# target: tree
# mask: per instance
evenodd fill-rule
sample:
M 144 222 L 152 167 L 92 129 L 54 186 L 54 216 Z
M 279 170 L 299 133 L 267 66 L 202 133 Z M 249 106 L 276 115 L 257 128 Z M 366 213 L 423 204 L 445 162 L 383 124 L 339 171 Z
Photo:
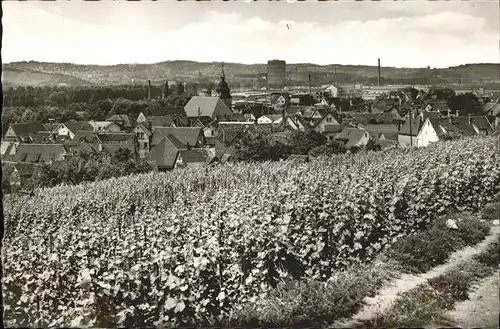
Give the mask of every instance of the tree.
M 323 145 L 327 142 L 327 138 L 322 134 L 311 129 L 304 132 L 300 131 L 294 132 L 291 137 L 290 142 L 291 147 L 292 146 L 293 150 L 293 154 L 307 155 L 311 150 L 315 148 Z
M 339 154 L 345 153 L 346 151 L 344 144 L 340 142 L 335 141 L 331 141 L 326 144 L 315 148 L 310 151 L 309 155 L 314 157 L 321 156 L 331 156 Z
M 482 107 L 477 96 L 472 93 L 465 93 L 467 94 L 453 95 L 447 102 L 450 109 L 453 113 L 458 113 L 465 116 L 470 114 L 473 115 L 483 114 Z
M 184 84 L 180 83 L 177 86 L 177 94 L 180 95 L 184 94 L 185 91 Z
M 290 146 L 270 140 L 269 136 L 264 136 L 260 134 L 254 135 L 245 135 L 239 142 L 236 148 L 237 148 L 234 158 L 241 161 L 266 161 L 270 160 L 275 161 L 282 159 L 286 159 L 290 153 Z
M 453 89 L 445 87 L 431 87 L 427 93 L 425 98 L 429 99 L 435 97 L 437 101 L 438 100 L 447 100 L 451 98 L 451 97 L 455 95 L 455 91 Z

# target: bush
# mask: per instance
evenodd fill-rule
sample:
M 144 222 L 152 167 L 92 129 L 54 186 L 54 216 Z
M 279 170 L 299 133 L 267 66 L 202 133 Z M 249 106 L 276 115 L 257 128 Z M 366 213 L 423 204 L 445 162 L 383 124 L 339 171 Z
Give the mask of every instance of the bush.
M 426 325 L 440 321 L 444 318 L 444 311 L 449 302 L 440 295 L 437 290 L 427 285 L 423 285 L 401 295 L 393 305 L 374 325 L 378 327 L 422 327 Z
M 235 314 L 235 324 L 246 327 L 263 326 L 268 327 L 299 326 L 312 326 L 322 322 L 328 322 L 353 315 L 362 304 L 362 300 L 367 296 L 373 295 L 383 282 L 388 279 L 391 272 L 387 265 L 381 268 L 362 266 L 357 266 L 340 273 L 326 283 L 308 279 L 282 282 L 263 299 L 255 304 L 248 304 Z
M 479 262 L 488 266 L 498 266 L 500 262 L 500 241 L 496 239 L 496 241 L 489 245 L 487 249 L 480 253 L 476 258 Z
M 482 219 L 491 220 L 500 219 L 500 201 L 495 201 L 497 202 L 493 202 L 486 205 L 481 214 Z
M 446 226 L 446 219 L 441 219 L 437 221 L 427 230 L 413 234 L 404 239 L 398 241 L 392 246 L 388 252 L 389 257 L 401 263 L 404 270 L 408 272 L 422 273 L 427 271 L 438 265 L 445 263 L 451 253 L 464 247 L 476 244 L 484 239 L 490 230 L 488 224 L 471 217 L 467 217 L 456 221 L 459 230 L 451 229 Z

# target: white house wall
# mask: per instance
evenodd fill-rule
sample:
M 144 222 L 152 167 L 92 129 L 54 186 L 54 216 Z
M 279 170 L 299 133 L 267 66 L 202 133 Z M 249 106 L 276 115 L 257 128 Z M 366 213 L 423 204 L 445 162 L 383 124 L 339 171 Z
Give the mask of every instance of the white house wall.
M 417 136 L 416 145 L 414 146 L 421 147 L 425 147 L 429 145 L 431 143 L 439 141 L 439 138 L 435 130 L 431 124 L 428 119 L 427 119 L 424 124 L 419 133 Z

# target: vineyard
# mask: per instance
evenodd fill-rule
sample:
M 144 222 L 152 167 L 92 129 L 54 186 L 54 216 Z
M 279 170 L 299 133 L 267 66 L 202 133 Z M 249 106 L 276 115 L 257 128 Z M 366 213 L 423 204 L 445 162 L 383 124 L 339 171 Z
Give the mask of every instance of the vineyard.
M 402 236 L 423 228 L 439 215 L 452 211 L 478 211 L 494 193 L 500 192 L 500 140 L 497 136 L 441 143 L 417 150 L 397 150 L 315 159 L 306 164 L 275 163 L 253 164 L 232 164 L 206 169 L 188 169 L 176 172 L 144 174 L 99 182 L 37 190 L 34 197 L 9 195 L 4 198 L 5 223 L 3 288 L 6 322 L 12 326 L 106 327 L 113 326 L 140 327 L 157 325 L 174 326 L 185 324 L 208 325 L 225 319 L 242 304 L 260 299 L 282 278 L 310 278 L 321 281 L 355 263 L 370 262 L 382 249 Z

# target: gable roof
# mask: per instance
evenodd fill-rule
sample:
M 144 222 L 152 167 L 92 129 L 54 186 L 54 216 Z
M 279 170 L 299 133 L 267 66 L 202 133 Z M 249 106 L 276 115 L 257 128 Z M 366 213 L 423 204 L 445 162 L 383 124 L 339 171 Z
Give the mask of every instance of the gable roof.
M 198 127 L 154 127 L 153 132 L 152 145 L 158 145 L 162 139 L 171 134 L 176 137 L 179 141 L 185 145 L 195 146 L 198 142 L 200 134 L 202 134 L 202 128 Z
M 174 121 L 174 120 L 173 116 L 169 115 L 165 115 L 167 116 L 148 116 L 147 119 L 151 124 L 151 127 L 170 127 Z
M 184 108 L 185 113 L 189 117 L 195 117 L 204 116 L 212 118 L 222 117 L 227 116 L 232 116 L 233 112 L 229 109 L 219 97 L 215 97 L 193 96 L 189 101 Z
M 337 139 L 346 141 L 345 147 L 350 148 L 354 146 L 362 139 L 366 132 L 368 135 L 368 131 L 364 129 L 350 128 L 344 128 L 340 134 Z
M 136 127 L 136 129 L 139 128 L 146 134 L 146 136 L 150 137 L 152 136 L 152 132 L 147 126 L 145 123 L 139 123 Z
M 51 131 L 40 131 L 36 133 L 35 138 L 35 143 L 43 144 L 50 143 L 62 144 L 66 142 L 68 140 L 67 136 L 61 135 L 59 135 Z
M 493 132 L 493 128 L 487 117 L 483 115 L 484 116 L 471 116 L 469 117 L 471 124 L 472 124 L 478 128 L 480 130 L 485 130 L 488 132 Z
M 17 149 L 16 160 L 20 162 L 36 163 L 45 162 L 56 160 L 66 153 L 66 150 L 63 144 L 20 144 Z
M 264 117 L 268 118 L 269 119 L 273 122 L 274 122 L 278 120 L 283 118 L 283 116 L 281 115 L 262 115 L 261 118 Z
M 181 156 L 183 162 L 186 163 L 204 163 L 206 162 L 209 155 L 208 151 L 205 149 L 191 149 L 189 150 L 180 150 L 180 158 Z
M 46 130 L 43 124 L 39 122 L 27 122 L 23 123 L 11 124 L 10 127 L 20 142 L 27 141 L 28 141 L 33 138 L 38 131 L 42 131 Z
M 425 120 L 420 116 L 416 116 L 415 118 L 406 120 L 399 132 L 399 134 L 404 135 L 406 135 L 417 136 Z M 411 126 L 410 124 L 411 121 Z
M 115 114 L 105 120 L 107 121 L 112 121 L 125 128 L 132 128 L 133 126 L 133 121 L 128 117 L 130 116 L 121 114 Z
M 105 129 L 114 124 L 116 125 L 116 123 L 112 121 L 94 121 L 92 120 L 88 122 L 93 128 L 95 130 Z
M 476 130 L 475 130 L 473 126 L 469 124 L 468 119 L 469 118 L 457 117 L 451 117 L 451 122 L 459 131 L 463 136 L 477 136 Z
M 484 104 L 484 112 L 487 113 L 487 114 L 495 117 L 500 116 L 500 104 L 491 102 Z
M 46 123 L 42 125 L 46 128 L 44 130 L 48 131 L 52 131 L 56 129 L 60 124 L 61 123 Z
M 441 119 L 436 119 L 432 118 L 434 119 L 429 119 L 429 120 L 435 131 L 438 137 L 451 136 L 449 135 L 457 134 L 461 134 L 460 129 L 451 123 L 450 123 L 448 119 L 445 118 Z
M 61 125 L 63 125 L 74 134 L 79 130 L 85 130 L 90 131 L 94 130 L 93 126 L 87 121 L 78 121 L 73 120 L 65 122 Z
M 153 161 L 157 167 L 165 167 L 171 170 L 175 165 L 179 152 L 179 146 L 184 146 L 173 135 L 169 134 L 164 138 L 160 142 L 160 143 L 152 148 L 146 157 L 147 161 Z

